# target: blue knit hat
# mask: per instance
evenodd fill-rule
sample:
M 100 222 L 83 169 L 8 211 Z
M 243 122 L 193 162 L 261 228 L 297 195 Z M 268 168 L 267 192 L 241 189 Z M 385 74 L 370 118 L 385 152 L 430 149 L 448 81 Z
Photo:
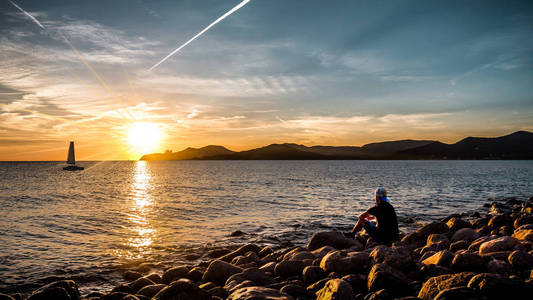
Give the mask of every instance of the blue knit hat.
M 375 196 L 376 195 L 383 201 L 388 202 L 391 200 L 387 197 L 387 193 L 385 189 L 381 187 L 378 187 L 375 192 Z

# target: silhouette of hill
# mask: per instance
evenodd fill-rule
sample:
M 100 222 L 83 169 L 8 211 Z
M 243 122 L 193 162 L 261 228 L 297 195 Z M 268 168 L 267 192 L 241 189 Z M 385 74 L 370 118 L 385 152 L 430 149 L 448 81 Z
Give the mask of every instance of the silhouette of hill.
M 190 147 L 178 152 L 167 151 L 164 153 L 158 153 L 143 155 L 140 160 L 182 160 L 201 159 L 214 156 L 221 155 L 226 155 L 236 153 L 222 146 L 213 145 L 209 145 L 201 148 L 192 148 Z
M 399 157 L 423 159 L 533 159 L 533 133 L 524 131 L 519 131 L 502 137 L 490 138 L 468 137 L 454 144 L 445 144 L 440 142 L 436 142 L 423 146 L 405 150 L 397 153 Z
M 199 159 L 230 160 L 307 160 L 312 159 L 316 160 L 327 159 L 533 159 L 533 132 L 519 131 L 502 137 L 490 138 L 468 137 L 454 144 L 446 144 L 438 141 L 418 140 L 403 140 L 374 143 L 367 144 L 361 147 L 353 146 L 313 146 L 309 147 L 293 143 L 275 144 L 249 150 L 237 152 L 231 151 L 224 147 L 211 145 L 201 148 L 188 148 L 179 152 L 170 152 L 149 154 L 142 156 L 140 160 L 176 160 Z

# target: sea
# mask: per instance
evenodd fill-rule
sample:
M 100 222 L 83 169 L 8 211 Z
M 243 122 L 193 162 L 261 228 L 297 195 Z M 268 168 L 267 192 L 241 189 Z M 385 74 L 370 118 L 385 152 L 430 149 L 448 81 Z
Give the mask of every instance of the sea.
M 510 197 L 525 200 L 533 195 L 533 161 L 386 161 L 337 160 L 329 161 L 124 161 L 79 162 L 86 170 L 74 172 L 63 171 L 64 162 L 0 162 L 0 293 L 26 293 L 48 282 L 63 278 L 75 279 L 82 292 L 108 290 L 120 282 L 123 271 L 141 266 L 148 266 L 159 272 L 168 267 L 183 264 L 194 264 L 206 259 L 207 251 L 253 242 L 274 247 L 304 246 L 314 232 L 332 230 L 350 230 L 359 214 L 374 204 L 373 193 L 380 186 L 386 189 L 399 218 L 400 230 L 410 232 L 422 223 L 439 219 L 453 213 L 469 213 L 484 209 L 483 204 Z

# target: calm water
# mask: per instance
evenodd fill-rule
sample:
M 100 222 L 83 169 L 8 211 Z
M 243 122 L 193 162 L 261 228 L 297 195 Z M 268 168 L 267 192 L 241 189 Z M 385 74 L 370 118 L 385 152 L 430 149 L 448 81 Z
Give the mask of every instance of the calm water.
M 419 221 L 429 221 L 452 213 L 478 209 L 490 197 L 516 196 L 525 198 L 533 195 L 533 161 L 179 161 L 175 162 L 81 162 L 87 168 L 81 172 L 63 172 L 61 163 L 0 163 L 0 291 L 28 290 L 45 281 L 44 277 L 52 275 L 75 277 L 85 290 L 108 287 L 119 279 L 120 269 L 136 263 L 150 261 L 175 262 L 197 259 L 184 254 L 201 253 L 215 246 L 253 241 L 271 245 L 304 243 L 314 231 L 335 228 L 348 228 L 354 223 L 354 216 L 373 204 L 373 192 L 376 186 L 386 186 L 401 221 L 411 216 Z M 243 237 L 229 237 L 235 229 L 247 232 Z M 403 230 L 410 229 L 401 224 Z

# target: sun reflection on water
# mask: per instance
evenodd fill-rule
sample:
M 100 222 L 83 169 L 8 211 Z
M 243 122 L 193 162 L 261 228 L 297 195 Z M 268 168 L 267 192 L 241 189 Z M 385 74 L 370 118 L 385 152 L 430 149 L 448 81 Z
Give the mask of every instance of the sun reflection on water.
M 124 248 L 117 256 L 129 259 L 139 259 L 151 253 L 154 236 L 156 232 L 150 221 L 149 216 L 153 209 L 154 201 L 150 193 L 152 187 L 150 183 L 151 177 L 149 167 L 145 161 L 137 161 L 133 175 L 133 181 L 131 185 L 128 202 L 129 213 L 128 220 L 131 226 L 127 229 L 130 236 L 124 246 Z

